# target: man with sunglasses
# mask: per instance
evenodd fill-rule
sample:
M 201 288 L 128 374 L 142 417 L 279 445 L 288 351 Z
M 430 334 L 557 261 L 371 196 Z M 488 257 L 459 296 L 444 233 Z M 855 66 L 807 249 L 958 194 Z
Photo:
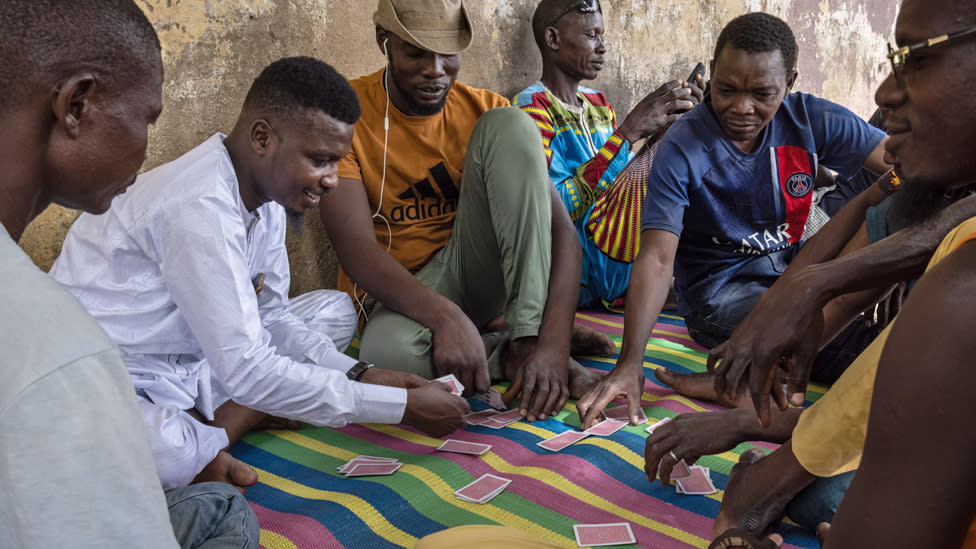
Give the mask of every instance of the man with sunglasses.
M 542 79 L 518 94 L 512 104 L 528 113 L 539 127 L 549 166 L 549 175 L 574 223 L 583 253 L 583 262 L 579 306 L 613 302 L 625 293 L 630 277 L 631 263 L 601 250 L 587 226 L 594 215 L 594 203 L 627 165 L 633 144 L 662 130 L 701 100 L 701 90 L 680 81 L 668 82 L 641 100 L 618 127 L 616 114 L 603 93 L 580 85 L 580 81 L 595 79 L 602 68 L 607 50 L 601 6 L 599 0 L 542 0 L 537 7 L 532 18 L 533 34 L 543 60 Z M 635 204 L 633 215 L 639 215 Z
M 958 514 L 970 501 L 941 497 L 955 485 L 969 485 L 958 475 L 962 469 L 944 462 L 945 452 L 965 452 L 966 445 L 954 446 L 965 429 L 944 428 L 936 414 L 902 430 L 905 420 L 895 413 L 906 404 L 892 401 L 872 407 L 873 392 L 883 389 L 887 397 L 919 384 L 918 398 L 929 403 L 925 411 L 954 410 L 971 398 L 950 396 L 939 376 L 952 380 L 969 366 L 951 361 L 927 362 L 939 352 L 971 357 L 964 349 L 971 338 L 954 335 L 958 323 L 957 306 L 942 304 L 910 322 L 913 330 L 898 332 L 899 320 L 862 354 L 825 396 L 801 415 L 789 442 L 769 456 L 747 453 L 732 474 L 714 532 L 738 525 L 758 534 L 768 528 L 790 499 L 816 479 L 859 468 L 868 472 L 863 483 L 859 472 L 850 488 L 862 507 L 842 505 L 838 512 L 837 546 L 862 546 L 853 537 L 876 540 L 879 533 L 893 533 L 899 541 L 883 547 L 953 546 L 932 541 L 936 536 L 961 539 L 966 524 L 938 526 L 935 520 L 921 521 L 940 499 L 954 511 L 937 511 L 938 521 L 972 517 L 971 511 Z M 895 26 L 899 48 L 888 46 L 892 73 L 880 86 L 875 96 L 891 136 L 886 145 L 887 156 L 904 182 L 896 196 L 913 184 L 930 190 L 931 194 L 952 196 L 967 192 L 976 180 L 976 160 L 969 150 L 976 135 L 976 107 L 969 101 L 976 37 L 976 2 L 905 0 Z M 804 393 L 807 369 L 806 339 L 819 337 L 824 325 L 822 308 L 834 298 L 867 289 L 875 291 L 919 275 L 948 231 L 976 214 L 976 197 L 964 197 L 927 220 L 836 260 L 812 264 L 777 283 L 733 337 L 736 355 L 719 372 L 725 387 L 736 387 L 745 374 L 763 423 L 775 422 L 776 414 L 770 412 L 770 393 L 781 406 Z M 755 346 L 754 323 L 773 319 L 799 333 L 777 330 L 777 340 Z M 787 394 L 771 379 L 779 364 L 792 368 Z M 864 528 L 865 519 L 846 520 L 872 508 L 872 518 L 902 516 L 886 524 L 871 522 L 877 529 Z M 939 471 L 918 482 L 908 480 L 908 473 L 932 463 Z M 949 301 L 971 311 L 968 290 L 958 290 Z M 922 439 L 942 442 L 935 446 L 911 447 L 903 459 L 901 447 Z M 914 347 L 902 344 L 896 337 L 914 337 Z M 904 375 L 895 376 L 883 369 L 890 363 Z M 906 493 L 906 482 L 918 493 L 918 498 Z M 911 458 L 919 450 L 932 460 Z M 898 498 L 892 497 L 888 487 L 897 486 Z M 934 344 L 939 350 L 924 351 L 926 345 Z M 956 270 L 959 277 L 972 272 Z M 931 485 L 932 495 L 922 495 Z M 865 504 L 875 496 L 876 504 Z
M 218 133 L 179 158 L 139 176 L 137 185 L 115 200 L 107 215 L 82 215 L 72 227 L 51 274 L 83 304 L 122 351 L 149 436 L 160 480 L 167 489 L 208 480 L 227 482 L 242 489 L 257 482 L 257 473 L 224 450 L 270 415 L 338 428 L 352 422 L 405 423 L 434 436 L 442 436 L 463 427 L 468 404 L 445 386 L 409 374 L 376 368 L 342 354 L 355 329 L 355 314 L 346 294 L 334 290 L 313 292 L 289 300 L 289 265 L 285 247 L 285 220 L 311 210 L 336 184 L 336 164 L 348 151 L 360 104 L 346 80 L 327 63 L 308 57 L 283 58 L 267 66 L 252 84 L 235 127 L 228 136 Z

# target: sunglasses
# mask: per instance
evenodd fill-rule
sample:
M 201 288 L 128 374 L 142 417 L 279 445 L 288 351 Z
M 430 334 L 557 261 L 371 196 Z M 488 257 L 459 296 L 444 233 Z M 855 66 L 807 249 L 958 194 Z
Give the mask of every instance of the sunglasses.
M 601 10 L 599 0 L 581 0 L 572 4 L 557 16 L 552 21 L 548 26 L 550 27 L 555 26 L 559 20 L 572 11 L 578 11 L 585 14 L 600 12 Z
M 951 33 L 940 35 L 918 43 L 901 47 L 896 49 L 889 43 L 887 45 L 889 53 L 887 57 L 891 64 L 893 74 L 896 80 L 900 80 L 905 66 L 911 55 L 918 52 L 940 44 L 944 44 L 953 40 L 976 33 L 976 25 Z

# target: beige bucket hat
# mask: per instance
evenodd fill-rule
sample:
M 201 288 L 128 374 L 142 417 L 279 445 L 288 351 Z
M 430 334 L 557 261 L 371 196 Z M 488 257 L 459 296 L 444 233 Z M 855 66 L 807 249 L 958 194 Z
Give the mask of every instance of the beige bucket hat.
M 374 24 L 393 33 L 416 47 L 444 55 L 452 55 L 466 50 L 472 41 L 473 27 L 465 9 L 463 0 L 379 0 L 377 9 L 373 16 Z

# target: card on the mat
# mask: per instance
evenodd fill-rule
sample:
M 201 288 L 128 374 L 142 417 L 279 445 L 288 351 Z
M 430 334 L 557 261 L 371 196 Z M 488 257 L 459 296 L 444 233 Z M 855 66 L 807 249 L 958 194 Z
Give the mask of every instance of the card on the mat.
M 519 409 L 515 409 L 504 412 L 498 414 L 491 419 L 498 422 L 513 421 L 517 421 L 523 418 Z
M 690 467 L 686 463 L 683 459 L 673 465 L 670 477 L 673 480 L 677 480 L 692 477 L 692 472 Z
M 399 463 L 399 460 L 392 458 L 384 458 L 369 456 L 358 456 L 341 466 L 337 467 L 337 470 L 344 473 L 353 466 L 360 463 Z
M 403 463 L 357 463 L 345 472 L 347 477 L 375 475 L 386 475 L 391 474 L 401 467 Z
M 580 547 L 594 546 L 605 546 L 627 544 L 635 544 L 636 540 L 629 524 L 630 523 L 612 523 L 610 524 L 598 524 L 584 525 L 580 524 L 574 525 L 574 530 L 577 542 Z
M 627 406 L 619 406 L 614 408 L 604 410 L 604 416 L 608 419 L 613 419 L 617 420 L 630 421 L 630 418 Z M 638 418 L 640 423 L 644 423 L 648 420 L 642 408 L 639 408 Z
M 448 386 L 452 393 L 459 397 L 463 393 L 464 387 L 456 377 L 452 374 L 449 374 L 438 378 L 432 381 L 437 381 L 443 383 Z
M 691 476 L 687 478 L 676 480 L 677 484 L 681 487 L 682 492 L 687 495 L 705 495 L 718 492 L 712 482 L 708 471 L 702 467 L 694 466 L 691 469 Z
M 484 423 L 488 420 L 499 413 L 496 410 L 490 409 L 478 412 L 472 413 L 465 416 L 466 422 L 471 425 L 479 425 Z
M 491 499 L 507 487 L 511 480 L 500 477 L 490 474 L 485 474 L 480 478 L 456 491 L 455 494 L 458 498 L 477 503 L 484 503 Z
M 648 434 L 652 434 L 658 428 L 667 423 L 671 421 L 671 417 L 666 417 L 661 420 L 653 424 L 645 429 Z
M 572 431 L 565 431 L 549 439 L 537 443 L 537 445 L 551 451 L 559 451 L 572 444 L 589 436 L 587 432 Z
M 591 435 L 604 436 L 608 436 L 614 433 L 624 426 L 628 424 L 628 421 L 624 420 L 608 419 L 586 430 L 585 433 Z
M 448 439 L 441 444 L 438 448 L 438 450 L 445 451 L 469 454 L 480 455 L 491 449 L 491 445 L 457 440 L 453 439 Z
M 500 429 L 516 421 L 508 421 L 510 422 L 502 421 L 498 421 L 493 417 L 492 417 L 479 424 L 483 427 L 486 427 L 494 429 Z

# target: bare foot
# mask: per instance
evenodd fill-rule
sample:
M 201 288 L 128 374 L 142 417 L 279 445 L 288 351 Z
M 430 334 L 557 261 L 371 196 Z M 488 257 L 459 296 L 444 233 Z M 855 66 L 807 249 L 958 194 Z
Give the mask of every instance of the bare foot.
M 714 388 L 714 381 L 715 377 L 713 373 L 699 373 L 679 374 L 664 368 L 655 369 L 655 375 L 659 381 L 673 388 L 678 394 L 699 400 L 714 402 L 732 408 L 752 407 L 753 405 L 750 395 L 744 390 L 740 391 L 734 399 L 730 399 L 717 393 Z
M 742 454 L 738 464 L 733 467 L 718 515 L 713 526 L 713 538 L 732 528 L 741 528 L 752 535 L 760 536 L 770 530 L 782 517 L 789 502 L 815 478 L 800 465 L 792 453 L 791 444 L 788 442 L 767 457 L 761 449 L 752 449 Z
M 571 358 L 569 360 L 569 387 L 571 399 L 578 399 L 591 390 L 606 374 L 585 367 L 575 360 Z
M 243 495 L 246 488 L 257 483 L 258 475 L 254 469 L 230 455 L 227 451 L 221 450 L 217 455 L 193 480 L 191 484 L 206 482 L 225 482 L 238 488 Z
M 228 401 L 214 410 L 214 420 L 209 425 L 225 429 L 229 442 L 228 446 L 232 446 L 244 435 L 253 429 L 286 428 L 281 426 L 283 422 L 286 427 L 289 420 L 273 417 L 265 413 L 245 407 L 232 401 Z M 295 421 L 295 427 L 290 428 L 297 428 L 299 423 Z
M 611 356 L 617 352 L 615 344 L 611 338 L 589 327 L 581 325 L 574 325 L 572 334 L 570 356 Z

